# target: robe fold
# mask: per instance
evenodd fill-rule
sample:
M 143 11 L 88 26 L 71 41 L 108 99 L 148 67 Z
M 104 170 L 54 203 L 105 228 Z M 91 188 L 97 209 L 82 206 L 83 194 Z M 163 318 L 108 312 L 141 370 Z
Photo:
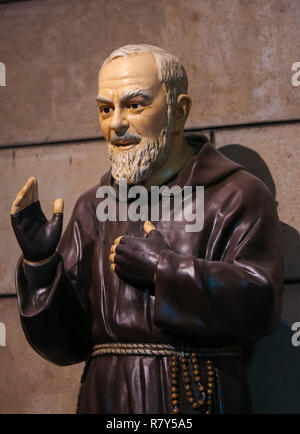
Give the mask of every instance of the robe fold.
M 204 226 L 200 232 L 186 232 L 187 221 L 162 221 L 153 222 L 164 237 L 169 247 L 161 252 L 156 267 L 155 289 L 135 287 L 120 279 L 110 266 L 109 253 L 116 237 L 122 235 L 144 237 L 143 221 L 99 221 L 95 213 L 101 199 L 95 197 L 99 186 L 115 184 L 110 171 L 102 177 L 100 184 L 90 189 L 78 199 L 71 218 L 58 247 L 58 254 L 50 263 L 36 267 L 25 264 L 21 258 L 17 266 L 16 281 L 20 316 L 24 332 L 30 344 L 42 357 L 58 365 L 74 364 L 88 359 L 93 345 L 112 342 L 135 343 L 161 343 L 193 345 L 216 348 L 227 346 L 245 347 L 273 331 L 279 321 L 281 308 L 283 272 L 282 240 L 275 202 L 264 183 L 218 152 L 204 135 L 186 137 L 198 151 L 166 186 L 204 186 Z M 93 358 L 88 365 L 80 397 L 79 413 L 170 413 L 172 409 L 170 362 L 169 357 L 124 355 L 106 355 Z M 251 412 L 251 401 L 242 360 L 236 357 L 220 356 L 213 359 L 217 374 L 215 411 L 221 413 Z M 181 387 L 181 412 L 194 413 Z

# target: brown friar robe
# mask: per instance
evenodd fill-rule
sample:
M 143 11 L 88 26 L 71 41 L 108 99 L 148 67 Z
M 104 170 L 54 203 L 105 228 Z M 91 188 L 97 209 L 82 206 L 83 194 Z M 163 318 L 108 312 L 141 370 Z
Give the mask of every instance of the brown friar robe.
M 58 365 L 74 364 L 89 359 L 93 345 L 107 343 L 160 343 L 194 345 L 205 348 L 242 347 L 273 331 L 280 318 L 282 286 L 282 246 L 279 222 L 274 201 L 268 189 L 263 183 L 217 151 L 204 135 L 189 139 L 191 145 L 198 147 L 198 152 L 167 185 L 192 186 L 204 186 L 204 228 L 198 232 L 186 232 L 185 221 L 159 221 L 154 223 L 164 237 L 170 248 L 162 251 L 156 267 L 155 291 L 133 287 L 121 280 L 111 268 L 109 253 L 115 238 L 121 235 L 145 237 L 142 221 L 98 221 L 95 210 L 101 199 L 95 198 L 99 185 L 114 185 L 110 170 L 103 176 L 100 184 L 90 189 L 79 198 L 58 249 L 59 254 L 50 263 L 37 267 L 26 265 L 20 258 L 16 276 L 19 309 L 23 329 L 30 344 L 42 357 Z M 91 359 L 87 365 L 80 397 L 79 413 L 170 413 L 172 409 L 170 357 L 164 356 L 106 354 Z M 239 357 L 225 355 L 211 357 L 215 371 L 214 412 L 250 412 L 251 401 L 242 361 Z M 196 411 L 188 401 L 180 373 L 179 378 L 179 401 L 181 412 L 190 413 Z M 193 374 L 190 369 L 191 384 L 196 398 L 197 389 Z M 205 376 L 204 362 L 200 356 L 200 375 Z

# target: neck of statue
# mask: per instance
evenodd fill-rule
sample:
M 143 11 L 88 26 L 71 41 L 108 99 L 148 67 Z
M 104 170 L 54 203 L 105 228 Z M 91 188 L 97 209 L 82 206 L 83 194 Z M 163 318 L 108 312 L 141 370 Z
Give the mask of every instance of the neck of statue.
M 150 191 L 151 186 L 158 186 L 163 184 L 169 179 L 181 170 L 190 159 L 194 156 L 197 151 L 195 148 L 189 145 L 182 131 L 181 133 L 177 135 L 173 134 L 171 141 L 171 147 L 166 161 L 160 167 L 153 171 L 148 180 L 140 184 L 144 186 Z

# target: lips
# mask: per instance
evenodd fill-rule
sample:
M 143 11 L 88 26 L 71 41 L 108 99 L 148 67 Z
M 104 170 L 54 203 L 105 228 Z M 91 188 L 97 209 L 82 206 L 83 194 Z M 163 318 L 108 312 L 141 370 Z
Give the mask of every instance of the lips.
M 111 143 L 115 146 L 117 146 L 123 149 L 127 149 L 136 145 L 140 142 L 136 140 L 121 140 L 113 143 Z

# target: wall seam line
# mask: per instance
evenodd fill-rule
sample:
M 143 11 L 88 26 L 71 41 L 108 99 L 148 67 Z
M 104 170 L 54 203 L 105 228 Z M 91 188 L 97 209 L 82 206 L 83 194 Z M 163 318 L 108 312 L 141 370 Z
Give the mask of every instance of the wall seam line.
M 188 128 L 184 130 L 186 133 L 193 132 L 200 132 L 212 130 L 218 130 L 241 129 L 246 129 L 268 127 L 283 125 L 300 124 L 300 119 L 294 119 L 290 120 L 266 121 L 252 123 L 236 124 L 220 125 Z M 104 137 L 98 136 L 91 137 L 74 139 L 59 140 L 44 142 L 31 142 L 26 143 L 14 144 L 0 145 L 0 150 L 14 149 L 18 149 L 30 147 L 49 146 L 55 146 L 90 142 L 105 141 Z

